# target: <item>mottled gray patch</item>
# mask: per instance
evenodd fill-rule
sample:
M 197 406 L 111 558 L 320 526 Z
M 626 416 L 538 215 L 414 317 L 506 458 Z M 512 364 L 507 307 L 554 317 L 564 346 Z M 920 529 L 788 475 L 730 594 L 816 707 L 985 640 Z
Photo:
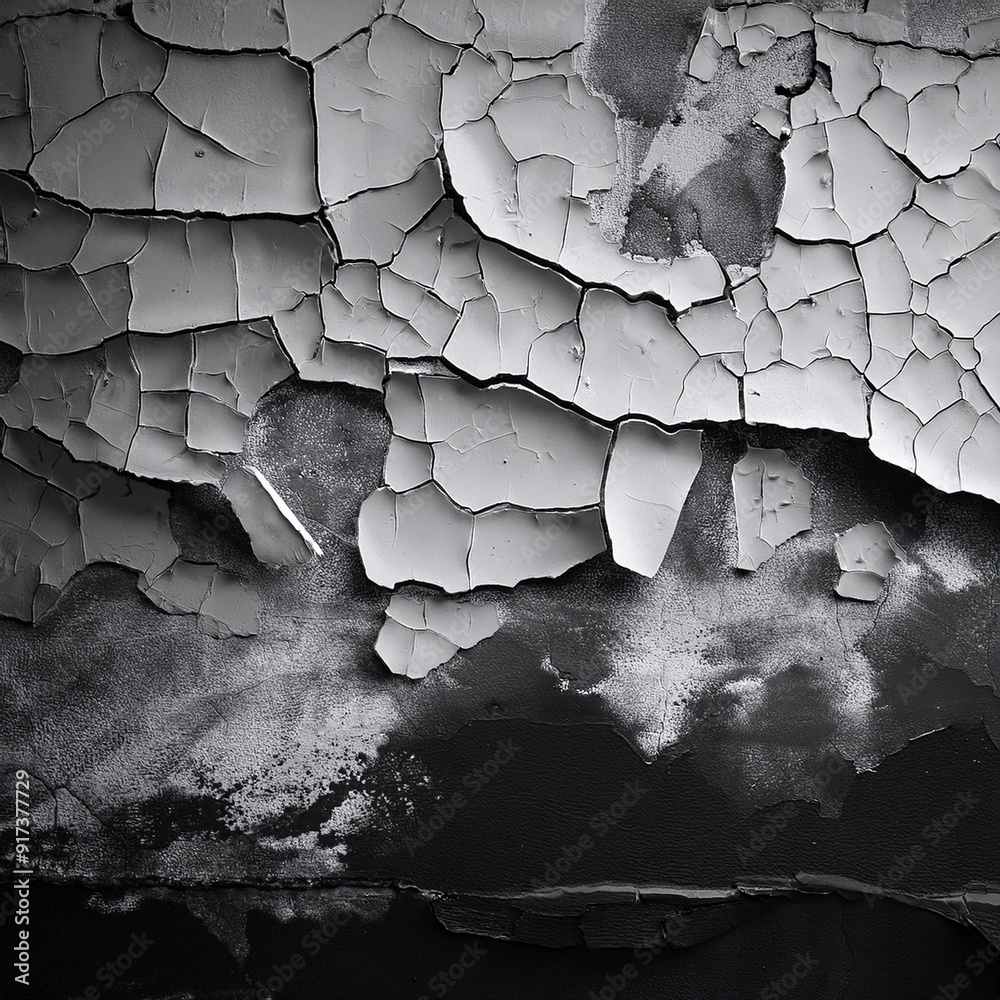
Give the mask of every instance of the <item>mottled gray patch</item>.
M 713 253 L 723 265 L 757 266 L 771 252 L 775 224 L 784 189 L 784 171 L 780 156 L 781 143 L 752 122 L 765 105 L 787 111 L 789 96 L 806 90 L 815 76 L 815 43 L 811 33 L 778 40 L 769 51 L 740 66 L 733 51 L 723 52 L 715 78 L 705 84 L 687 75 L 688 60 L 699 31 L 705 8 L 703 3 L 655 4 L 632 0 L 612 0 L 595 17 L 587 42 L 586 77 L 589 86 L 606 97 L 618 114 L 620 144 L 625 151 L 611 195 L 597 200 L 597 211 L 606 239 L 621 239 L 623 252 L 639 257 L 668 260 L 687 255 L 696 244 Z
M 724 156 L 703 169 L 680 191 L 673 192 L 669 165 L 659 165 L 648 181 L 634 193 L 628 212 L 623 250 L 633 255 L 665 259 L 683 256 L 686 247 L 696 240 L 724 265 L 739 264 L 756 265 L 769 254 L 773 245 L 773 228 L 783 193 L 783 173 L 779 142 L 759 128 L 747 128 L 733 136 Z
M 0 343 L 0 395 L 8 393 L 19 380 L 23 356 L 13 347 L 6 344 Z

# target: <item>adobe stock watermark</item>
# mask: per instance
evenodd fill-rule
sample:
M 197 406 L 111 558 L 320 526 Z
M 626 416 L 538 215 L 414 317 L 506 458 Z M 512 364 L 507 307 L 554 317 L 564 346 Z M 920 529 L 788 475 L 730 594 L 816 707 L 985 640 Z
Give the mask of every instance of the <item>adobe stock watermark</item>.
M 982 799 L 970 791 L 957 792 L 952 807 L 922 828 L 919 839 L 906 850 L 894 856 L 892 865 L 874 881 L 874 888 L 891 890 L 922 864 L 928 856 L 928 847 L 935 848 L 955 830 L 962 820 L 971 814 Z M 864 893 L 867 904 L 871 909 L 883 897 L 878 893 L 869 891 Z
M 619 824 L 629 810 L 635 806 L 649 791 L 637 782 L 623 782 L 624 793 L 607 808 L 592 815 L 588 822 L 588 829 L 593 833 L 583 833 L 568 845 L 563 845 L 557 857 L 545 867 L 542 878 L 531 878 L 531 884 L 534 889 L 547 889 L 559 884 L 567 873 L 613 829 Z
M 946 300 L 951 307 L 960 312 L 988 286 L 995 282 L 1000 271 L 1000 255 L 995 250 L 986 256 L 974 254 L 965 257 L 961 262 L 961 267 L 954 267 L 948 272 L 952 281 L 952 286 L 946 294 Z M 973 274 L 966 276 L 966 272 L 971 269 Z
M 340 911 L 322 924 L 303 935 L 300 944 L 301 951 L 297 951 L 288 956 L 284 962 L 272 964 L 271 973 L 265 981 L 256 981 L 253 995 L 254 1000 L 271 1000 L 285 989 L 308 964 L 307 958 L 302 952 L 312 959 L 336 937 L 340 930 L 350 922 L 349 912 Z
M 636 947 L 633 951 L 633 960 L 624 963 L 618 972 L 605 975 L 603 984 L 599 988 L 588 991 L 588 1000 L 612 1000 L 624 992 L 646 966 L 675 940 L 692 921 L 692 914 L 681 911 L 664 922 L 664 936 L 653 941 Z M 772 980 L 760 993 L 761 1000 L 779 1000 L 793 992 L 821 962 L 808 952 L 795 954 L 795 962 L 789 970 L 780 977 Z
M 953 638 L 940 650 L 934 654 L 928 654 L 928 660 L 912 669 L 907 681 L 897 683 L 897 691 L 903 705 L 924 693 L 931 684 L 947 667 L 947 661 L 958 646 L 958 640 Z
M 885 231 L 889 224 L 906 205 L 907 197 L 912 191 L 913 183 L 907 183 L 897 177 L 889 184 L 873 193 L 874 199 L 856 215 L 855 220 L 858 227 L 869 230 L 874 226 L 880 227 L 876 231 Z M 909 160 L 923 170 L 943 153 L 969 137 L 956 124 L 950 123 L 938 127 L 920 152 L 908 152 Z M 897 212 L 891 212 L 895 206 Z
M 121 978 L 134 964 L 140 960 L 155 943 L 145 932 L 132 934 L 129 944 L 118 956 L 102 965 L 95 971 L 94 976 L 97 982 L 88 986 L 78 996 L 66 998 L 68 1000 L 99 1000 L 109 990 L 113 989 Z
M 986 946 L 978 948 L 967 956 L 965 963 L 965 967 L 971 975 L 964 971 L 956 974 L 951 981 L 945 984 L 937 983 L 937 990 L 931 1000 L 958 1000 L 962 993 L 973 985 L 975 980 L 990 968 L 1000 955 L 1000 941 L 991 939 Z
M 893 206 L 899 205 L 908 186 L 900 179 L 896 178 L 885 188 L 873 193 L 875 197 L 867 207 L 859 212 L 856 218 L 857 226 L 867 231 L 874 225 L 880 225 L 883 230 L 894 217 L 892 210 Z
M 460 813 L 496 776 L 505 765 L 509 763 L 521 748 L 510 738 L 499 741 L 498 749 L 491 758 L 465 774 L 462 779 L 462 789 L 457 789 L 448 797 L 436 804 L 431 814 L 417 822 L 415 836 L 408 834 L 403 840 L 411 858 L 415 856 L 420 849 L 430 843 L 438 833 Z
M 800 809 L 797 802 L 788 802 L 769 813 L 767 817 L 759 826 L 755 828 L 746 844 L 738 846 L 736 852 L 740 863 L 745 865 L 754 858 L 765 850 L 787 829 L 789 822 L 800 814 Z
M 519 215 L 522 222 L 529 224 L 535 222 L 555 204 L 564 203 L 581 199 L 574 198 L 571 187 L 571 182 L 567 183 L 556 180 L 548 180 L 529 189 L 522 194 L 518 194 Z M 608 142 L 596 137 L 584 147 L 574 152 L 579 162 L 584 163 L 609 159 L 610 146 L 614 144 L 614 137 Z
M 438 998 L 443 997 L 464 978 L 467 973 L 487 954 L 486 948 L 478 942 L 465 944 L 459 957 L 448 968 L 440 970 L 428 980 L 426 988 L 429 992 L 421 996 L 419 1000 L 430 1000 L 431 995 Z
M 681 911 L 663 922 L 663 935 L 653 940 L 637 946 L 633 949 L 632 960 L 624 963 L 617 972 L 606 974 L 603 983 L 599 988 L 590 990 L 588 994 L 588 1000 L 612 1000 L 627 989 L 630 983 L 637 979 L 642 969 L 647 966 L 680 935 L 693 920 L 693 916 L 689 913 Z
M 25 355 L 21 366 L 39 372 L 51 364 L 53 357 L 80 349 L 80 337 L 85 339 L 89 325 L 99 320 L 104 323 L 104 311 L 128 289 L 128 269 L 125 263 L 108 265 L 84 276 L 87 280 L 79 279 L 86 290 L 86 297 L 77 303 L 74 313 L 77 318 L 67 320 L 60 328 L 40 323 L 37 338 L 26 342 L 26 349 L 31 353 Z M 83 349 L 97 348 L 102 345 L 88 342 Z M 117 330 L 112 332 L 111 336 L 117 336 L 125 331 Z M 98 274 L 102 279 L 100 283 L 95 283 Z M 67 271 L 67 265 L 58 270 Z
M 12 915 L 17 928 L 14 945 L 14 981 L 23 986 L 30 986 L 31 960 L 30 898 L 31 892 L 30 876 L 34 873 L 31 861 L 31 846 L 32 818 L 30 796 L 30 773 L 23 769 L 14 771 L 14 859 L 12 873 L 14 877 L 13 893 L 8 892 L 0 909 L 2 913 L 1 926 L 6 923 L 7 916 Z
M 81 162 L 91 156 L 117 128 L 131 118 L 137 110 L 142 99 L 153 102 L 152 92 L 163 79 L 163 69 L 148 63 L 141 71 L 135 90 L 125 94 L 112 96 L 108 100 L 112 107 L 109 114 L 93 121 L 77 141 L 74 148 L 68 144 L 63 158 L 46 165 L 47 169 L 53 171 L 57 183 L 68 177 L 79 179 L 79 167 Z

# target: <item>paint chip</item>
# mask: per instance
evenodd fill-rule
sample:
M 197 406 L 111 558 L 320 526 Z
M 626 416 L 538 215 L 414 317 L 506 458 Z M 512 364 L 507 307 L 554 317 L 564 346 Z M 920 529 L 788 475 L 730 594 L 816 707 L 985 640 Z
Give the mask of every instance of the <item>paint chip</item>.
M 452 658 L 458 650 L 469 649 L 495 633 L 500 625 L 496 605 L 454 601 L 440 598 L 414 599 L 398 593 L 392 595 L 386 613 L 386 618 L 375 645 L 376 653 L 393 673 L 413 679 L 420 679 Z
M 858 524 L 843 533 L 837 533 L 834 547 L 841 573 L 836 592 L 839 596 L 860 601 L 876 601 L 881 595 L 885 584 L 893 568 L 905 560 L 905 553 L 895 541 L 882 521 L 874 521 L 867 524 Z
M 613 557 L 618 564 L 648 577 L 655 576 L 662 563 L 674 534 L 684 502 L 701 465 L 701 430 L 665 431 L 647 421 L 632 419 L 618 425 L 612 446 L 603 493 L 605 516 Z
M 755 571 L 772 556 L 779 545 L 796 535 L 812 528 L 811 511 L 812 484 L 782 450 L 749 447 L 745 456 L 734 466 L 732 480 L 737 523 L 739 551 L 737 569 Z
M 263 474 L 251 465 L 232 470 L 223 484 L 222 491 L 229 500 L 241 523 L 249 536 L 254 554 L 260 562 L 274 567 L 300 565 L 323 555 L 322 550 Z

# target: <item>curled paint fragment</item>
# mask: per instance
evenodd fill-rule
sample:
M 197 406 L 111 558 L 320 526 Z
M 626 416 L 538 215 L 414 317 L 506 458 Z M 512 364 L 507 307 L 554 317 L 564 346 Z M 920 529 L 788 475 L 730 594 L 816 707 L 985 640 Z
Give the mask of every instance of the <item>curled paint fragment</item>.
M 659 570 L 675 531 L 681 510 L 701 463 L 701 430 L 686 430 L 669 433 L 644 420 L 626 420 L 619 425 L 613 442 L 603 494 L 606 521 L 613 557 L 618 564 L 652 578 Z
M 120 475 L 107 467 L 75 461 L 60 445 L 34 432 L 0 428 L 0 614 L 35 622 L 50 608 L 73 576 L 92 563 L 111 563 L 139 573 L 137 588 L 153 603 L 168 614 L 197 614 L 199 627 L 217 638 L 255 634 L 259 628 L 260 597 L 243 580 L 213 564 L 196 564 L 183 559 L 171 531 L 167 491 Z
M 501 505 L 475 514 L 457 506 L 436 483 L 430 482 L 398 494 L 387 486 L 379 488 L 362 503 L 358 524 L 358 544 L 367 577 L 378 585 L 392 588 L 404 582 L 421 582 L 441 587 L 446 593 L 459 593 L 481 586 L 513 586 L 525 579 L 558 576 L 605 550 L 606 545 L 598 506 L 569 511 L 536 511 Z
M 754 571 L 772 557 L 777 547 L 795 535 L 811 528 L 811 501 L 812 483 L 781 449 L 764 449 L 749 447 L 746 455 L 734 466 L 732 480 L 736 512 L 739 546 L 738 569 Z
M 778 108 L 765 104 L 753 118 L 753 123 L 765 129 L 773 138 L 782 138 L 790 135 L 790 127 L 787 114 Z
M 766 54 L 779 38 L 790 38 L 798 34 L 814 30 L 813 20 L 805 9 L 793 3 L 736 4 L 722 11 L 709 7 L 704 16 L 700 36 L 692 50 L 688 66 L 688 75 L 705 83 L 711 81 L 718 70 L 720 56 L 725 49 L 736 47 L 741 66 L 749 65 L 752 56 Z
M 601 481 L 611 437 L 609 430 L 527 389 L 507 385 L 482 390 L 458 378 L 391 374 L 387 386 L 386 404 L 396 435 L 432 446 L 432 478 L 456 504 L 478 512 L 504 502 L 534 510 L 582 508 L 599 502 Z
M 261 472 L 252 466 L 244 466 L 231 472 L 225 480 L 222 489 L 249 536 L 254 554 L 260 562 L 273 566 L 285 566 L 303 564 L 323 555 L 322 550 L 299 520 Z
M 1000 45 L 1000 17 L 993 17 L 968 25 L 965 29 L 966 43 L 964 47 L 968 54 L 975 56 L 988 52 L 995 53 Z
M 875 521 L 868 524 L 858 524 L 843 533 L 837 533 L 834 547 L 842 574 L 835 590 L 839 596 L 861 601 L 874 601 L 878 599 L 891 570 L 898 564 L 905 561 L 905 552 L 895 541 L 883 522 Z
M 219 454 L 242 452 L 247 421 L 263 395 L 292 372 L 266 320 L 167 336 L 131 334 L 115 337 L 94 348 L 40 359 L 21 367 L 19 380 L 0 399 L 0 417 L 7 426 L 36 430 L 62 443 L 76 460 L 98 462 L 141 477 L 197 483 L 219 482 L 225 470 Z
M 376 653 L 393 673 L 413 679 L 422 679 L 431 671 L 447 662 L 460 649 L 468 649 L 495 633 L 500 624 L 497 608 L 491 604 L 482 605 L 439 598 L 415 599 L 394 593 L 386 610 L 386 618 L 375 645 Z
M 179 558 L 150 582 L 144 575 L 139 578 L 138 587 L 152 603 L 169 614 L 197 614 L 198 625 L 201 630 L 215 638 L 256 635 L 259 631 L 260 597 L 241 578 L 212 564 L 196 563 Z

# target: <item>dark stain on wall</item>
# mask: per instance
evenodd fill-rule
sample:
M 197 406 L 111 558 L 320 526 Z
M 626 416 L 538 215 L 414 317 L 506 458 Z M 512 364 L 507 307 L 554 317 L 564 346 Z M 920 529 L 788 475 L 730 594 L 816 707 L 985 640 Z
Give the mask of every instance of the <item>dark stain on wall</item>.
M 783 171 L 779 142 L 760 129 L 749 126 L 731 136 L 724 156 L 704 168 L 682 189 L 674 192 L 667 165 L 657 166 L 649 180 L 636 191 L 629 207 L 623 250 L 633 255 L 663 259 L 681 257 L 695 240 L 724 264 L 757 264 L 769 253 L 773 240 L 773 229 L 783 193 Z

